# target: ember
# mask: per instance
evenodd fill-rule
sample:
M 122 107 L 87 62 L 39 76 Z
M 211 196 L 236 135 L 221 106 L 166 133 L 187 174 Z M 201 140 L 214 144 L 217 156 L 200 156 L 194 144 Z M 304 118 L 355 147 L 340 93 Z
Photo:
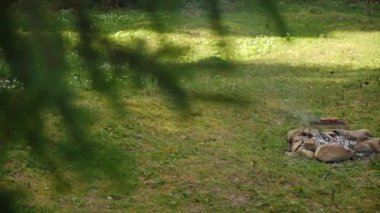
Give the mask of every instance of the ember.
M 318 133 L 313 134 L 313 138 L 315 138 L 315 141 L 317 145 L 331 144 L 333 143 L 338 144 L 346 148 L 353 148 L 353 146 L 357 144 L 357 142 L 349 139 L 349 138 L 342 136 L 337 135 L 329 133 L 320 132 L 316 132 Z

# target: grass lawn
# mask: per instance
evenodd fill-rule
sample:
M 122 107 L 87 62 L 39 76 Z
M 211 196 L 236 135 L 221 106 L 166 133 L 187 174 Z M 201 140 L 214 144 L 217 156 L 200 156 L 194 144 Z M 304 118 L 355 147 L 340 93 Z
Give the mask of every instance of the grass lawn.
M 77 104 L 89 109 L 94 118 L 89 135 L 99 146 L 100 160 L 105 160 L 118 167 L 120 172 L 114 177 L 95 162 L 87 167 L 86 172 L 78 172 L 76 166 L 64 164 L 59 169 L 70 189 L 56 191 L 57 181 L 48 168 L 29 155 L 27 149 L 15 147 L 2 161 L 3 165 L 1 187 L 23 190 L 22 203 L 24 209 L 30 211 L 96 212 L 241 212 L 380 212 L 380 156 L 367 161 L 350 161 L 339 164 L 327 164 L 298 157 L 289 157 L 284 154 L 287 148 L 285 136 L 290 129 L 308 125 L 309 120 L 324 116 L 335 116 L 347 121 L 352 129 L 367 128 L 380 138 L 380 5 L 349 4 L 338 1 L 322 1 L 306 3 L 285 1 L 280 3 L 280 8 L 289 28 L 289 34 L 285 39 L 277 36 L 274 25 L 261 9 L 253 5 L 225 4 L 224 24 L 228 34 L 221 38 L 208 29 L 207 15 L 195 5 L 189 5 L 185 10 L 157 14 L 165 21 L 160 33 L 151 28 L 149 16 L 143 12 L 122 10 L 104 12 L 96 11 L 94 17 L 104 35 L 121 44 L 144 44 L 151 53 L 159 51 L 162 44 L 178 46 L 183 50 L 159 59 L 176 70 L 191 99 L 190 109 L 185 112 L 178 110 L 156 86 L 154 81 L 149 78 L 144 79 L 142 87 L 137 89 L 129 85 L 128 76 L 122 77 L 119 87 L 120 105 L 127 110 L 122 114 L 115 111 L 105 97 L 89 89 L 86 80 L 78 78 L 80 71 L 76 70 L 77 61 L 74 50 L 67 51 L 73 66 L 68 78 L 74 90 L 78 92 Z M 62 125 L 55 113 L 46 113 L 46 122 L 50 136 L 54 142 L 49 149 L 56 154 L 61 138 Z M 71 32 L 70 11 L 60 13 L 60 19 L 64 26 L 62 32 L 69 43 L 75 42 L 75 34 Z

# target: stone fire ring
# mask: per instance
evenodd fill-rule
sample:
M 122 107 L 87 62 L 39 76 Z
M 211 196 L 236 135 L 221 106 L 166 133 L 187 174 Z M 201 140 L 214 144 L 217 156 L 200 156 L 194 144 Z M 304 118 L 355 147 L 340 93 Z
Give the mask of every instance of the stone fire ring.
M 295 129 L 288 132 L 287 136 L 288 146 L 289 144 L 287 155 L 300 155 L 312 159 L 316 159 L 323 162 L 330 163 L 340 162 L 352 159 L 362 159 L 380 151 L 380 138 L 373 137 L 370 131 L 365 129 L 353 130 L 336 129 L 326 132 L 315 129 Z

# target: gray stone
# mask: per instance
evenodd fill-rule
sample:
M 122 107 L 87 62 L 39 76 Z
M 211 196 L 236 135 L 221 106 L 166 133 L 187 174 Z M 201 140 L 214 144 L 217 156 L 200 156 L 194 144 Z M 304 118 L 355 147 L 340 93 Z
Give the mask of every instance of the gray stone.
M 303 145 L 306 150 L 313 151 L 313 152 L 317 149 L 317 145 L 315 140 L 310 138 L 306 138 L 308 139 L 304 139 L 304 143 Z
M 366 144 L 370 147 L 373 152 L 379 153 L 380 151 L 380 139 L 378 138 L 371 138 L 371 139 L 360 142 L 358 143 L 361 144 Z
M 344 161 L 349 159 L 353 157 L 354 153 L 354 151 L 350 149 L 347 149 L 340 145 L 336 144 L 326 144 L 318 147 L 315 153 L 315 158 L 323 162 L 328 162 L 328 163 Z
M 360 141 L 362 141 L 370 139 L 372 136 L 371 132 L 370 131 L 366 129 L 352 130 L 337 129 L 333 131 L 333 132 L 341 136 L 343 136 L 351 140 Z
M 366 153 L 373 152 L 373 151 L 370 146 L 370 145 L 366 143 L 361 142 L 357 144 L 352 148 L 357 152 L 360 153 Z
M 287 141 L 289 142 L 293 142 L 294 138 L 298 136 L 305 136 L 305 133 L 303 129 L 296 129 L 289 131 L 287 134 Z
M 294 143 L 293 142 L 291 149 L 292 152 L 297 152 L 298 148 L 299 150 L 302 145 L 303 141 L 299 141 Z
M 301 149 L 300 153 L 301 155 L 310 159 L 313 159 L 315 155 L 315 154 L 314 152 L 303 148 L 304 149 Z

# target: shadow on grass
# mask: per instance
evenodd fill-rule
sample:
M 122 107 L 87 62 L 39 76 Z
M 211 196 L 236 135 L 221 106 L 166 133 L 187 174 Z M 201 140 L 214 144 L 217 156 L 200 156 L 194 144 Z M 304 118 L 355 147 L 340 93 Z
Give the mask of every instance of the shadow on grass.
M 380 116 L 379 105 L 376 98 L 380 92 L 380 69 L 372 68 L 351 69 L 346 66 L 319 66 L 315 65 L 305 66 L 291 66 L 286 64 L 245 63 L 222 61 L 218 63 L 204 63 L 210 61 L 215 61 L 214 57 L 195 63 L 187 63 L 172 65 L 183 75 L 179 78 L 192 78 L 196 83 L 189 86 L 190 97 L 195 100 L 220 104 L 228 104 L 255 108 L 259 111 L 263 109 L 269 104 L 286 117 L 296 122 L 307 117 L 303 115 L 303 111 L 310 111 L 314 117 L 322 116 L 330 113 L 345 117 L 350 121 L 359 120 L 362 124 L 364 118 L 372 124 L 376 123 L 376 117 Z
M 183 79 L 192 78 L 198 84 L 204 84 L 205 88 L 212 88 L 208 92 L 190 85 L 188 93 L 191 101 L 209 102 L 223 105 L 244 106 L 243 110 L 250 110 L 254 107 L 262 120 L 262 127 L 271 129 L 273 124 L 264 121 L 267 119 L 276 119 L 276 116 L 283 116 L 291 124 L 296 123 L 299 118 L 296 111 L 300 109 L 306 109 L 318 115 L 331 112 L 331 108 L 335 108 L 332 112 L 347 111 L 342 116 L 355 116 L 352 120 L 359 118 L 355 114 L 366 108 L 366 114 L 360 115 L 359 119 L 368 119 L 359 123 L 367 122 L 368 128 L 376 128 L 376 119 L 371 119 L 366 116 L 380 117 L 379 104 L 376 99 L 380 91 L 380 69 L 350 69 L 346 67 L 338 66 L 331 67 L 319 66 L 308 67 L 302 66 L 292 66 L 285 64 L 268 64 L 231 62 L 218 58 L 212 57 L 198 62 L 188 63 L 166 64 L 173 71 L 177 71 L 178 77 Z M 110 143 L 108 134 L 103 134 L 98 136 L 90 136 L 95 140 L 91 143 L 87 143 L 87 148 L 80 147 L 80 143 L 72 143 L 63 141 L 53 147 L 59 159 L 69 162 L 69 168 L 82 176 L 85 181 L 91 182 L 99 180 L 105 180 L 110 182 L 112 186 L 118 189 L 123 189 L 122 196 L 131 194 L 138 186 L 138 178 L 136 174 L 137 166 L 134 156 L 127 150 L 120 149 L 119 145 Z M 3 190 L 0 194 L 0 204 L 4 204 L 4 210 L 11 209 L 12 193 Z M 222 83 L 235 82 L 237 88 L 233 90 L 227 87 L 213 89 L 214 83 Z M 57 171 L 50 167 L 46 170 L 61 172 L 66 167 L 57 167 Z M 210 75 L 214 78 L 198 81 L 205 75 Z M 277 127 L 272 130 L 273 134 L 279 134 L 284 132 L 276 132 L 282 128 Z M 265 111 L 274 114 L 266 119 Z M 58 183 L 65 187 L 65 179 Z M 357 106 L 354 108 L 343 109 L 347 106 Z M 369 105 L 365 106 L 366 99 L 370 101 Z M 243 90 L 243 94 L 235 92 Z M 224 78 L 226 74 L 230 78 Z M 359 106 L 356 102 L 362 103 Z M 301 105 L 301 108 L 294 107 Z M 273 106 L 270 101 L 274 101 Z M 380 128 L 375 130 L 380 132 Z

